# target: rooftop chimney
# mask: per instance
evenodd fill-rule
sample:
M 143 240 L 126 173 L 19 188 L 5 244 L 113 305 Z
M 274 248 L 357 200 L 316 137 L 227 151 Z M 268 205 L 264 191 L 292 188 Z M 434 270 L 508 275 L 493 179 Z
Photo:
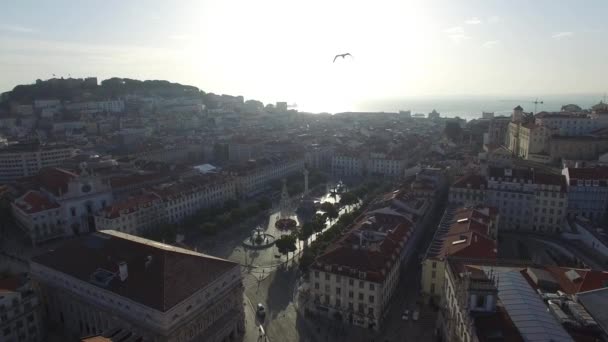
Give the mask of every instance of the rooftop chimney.
M 127 279 L 128 275 L 128 270 L 127 263 L 123 261 L 122 261 L 118 263 L 119 271 L 119 277 L 122 282 L 123 282 Z

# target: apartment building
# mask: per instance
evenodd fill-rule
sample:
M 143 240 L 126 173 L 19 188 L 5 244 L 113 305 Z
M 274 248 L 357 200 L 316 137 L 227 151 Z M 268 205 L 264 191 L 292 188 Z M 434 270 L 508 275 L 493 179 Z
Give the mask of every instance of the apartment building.
M 586 135 L 593 131 L 604 127 L 607 123 L 606 121 L 593 118 L 586 113 L 575 113 L 563 111 L 561 112 L 540 112 L 535 115 L 535 123 L 539 125 L 551 128 L 556 135 L 569 136 L 575 136 Z
M 166 222 L 171 223 L 177 223 L 193 215 L 198 211 L 204 208 L 222 205 L 229 200 L 237 199 L 236 184 L 236 178 L 222 174 L 206 174 L 184 178 L 178 181 L 161 184 L 143 190 L 143 193 L 127 197 L 107 207 L 95 216 L 95 225 L 98 230 L 115 230 L 135 235 L 141 235 L 147 230 Z
M 445 269 L 445 265 L 448 257 L 471 258 L 475 259 L 496 260 L 497 256 L 497 237 L 499 221 L 499 214 L 495 208 L 478 206 L 479 207 L 456 207 L 452 206 L 447 208 L 431 242 L 422 262 L 421 292 L 433 298 L 436 304 L 441 302 L 443 292 Z
M 572 218 L 579 216 L 585 217 L 593 222 L 598 222 L 604 219 L 608 205 L 608 167 L 587 167 L 585 168 L 563 168 L 562 173 L 565 177 L 567 185 L 568 196 L 567 217 Z
M 19 143 L 0 148 L 0 183 L 5 183 L 13 181 L 23 177 L 36 175 L 42 168 L 49 167 L 58 166 L 64 161 L 76 155 L 77 151 L 74 147 L 63 145 L 42 145 L 38 143 Z
M 332 174 L 340 176 L 348 177 L 359 176 L 363 176 L 365 171 L 365 163 L 361 156 L 357 153 L 353 152 L 340 151 L 336 151 L 336 154 L 332 158 L 331 168 L 332 170 Z
M 288 157 L 270 157 L 249 161 L 243 165 L 236 165 L 224 168 L 224 172 L 236 177 L 237 191 L 238 195 L 242 197 L 251 197 L 267 189 L 273 181 L 284 178 L 295 173 L 302 172 L 305 164 L 305 160 L 303 155 L 296 154 Z
M 400 255 L 410 236 L 412 225 L 405 218 L 387 217 L 383 220 L 374 215 L 356 223 L 351 231 L 336 243 L 324 254 L 317 258 L 311 267 L 309 284 L 310 288 L 310 298 L 308 304 L 310 310 L 324 316 L 351 324 L 368 328 L 378 330 L 386 313 L 389 302 L 397 286 L 401 261 Z
M 153 193 L 146 193 L 139 195 L 133 196 L 121 201 L 117 202 L 112 205 L 105 208 L 95 216 L 95 226 L 97 230 L 113 230 L 134 235 L 141 235 L 149 229 L 159 226 L 165 219 L 164 209 L 162 199 L 157 195 Z
M 417 257 L 416 248 L 428 222 L 432 208 L 432 201 L 424 196 L 415 195 L 407 189 L 399 189 L 381 196 L 371 203 L 369 208 L 348 230 L 346 234 L 330 246 L 325 253 L 318 257 L 311 267 L 309 282 L 310 295 L 307 304 L 308 309 L 320 315 L 335 319 L 351 324 L 376 330 L 380 328 L 387 312 L 388 304 L 396 288 L 401 270 L 411 261 Z
M 373 175 L 391 177 L 399 177 L 402 175 L 405 168 L 405 160 L 401 158 L 394 156 L 388 155 L 384 153 L 372 152 L 366 162 L 366 170 L 368 174 Z
M 37 295 L 33 290 L 31 282 L 24 275 L 12 275 L 10 274 L 5 277 L 0 277 L 0 341 L 7 342 L 40 342 L 45 341 L 46 332 L 43 327 L 42 312 L 41 304 Z
M 59 247 L 32 259 L 30 265 L 32 278 L 40 289 L 41 299 L 48 310 L 48 320 L 57 326 L 73 339 L 121 329 L 142 337 L 145 341 L 173 342 L 202 341 L 217 342 L 235 338 L 244 330 L 243 293 L 240 266 L 236 263 L 114 231 L 104 231 L 67 241 Z
M 497 208 L 501 217 L 501 229 L 524 230 L 557 233 L 561 231 L 567 212 L 568 196 L 566 183 L 564 175 L 551 174 L 531 169 L 517 169 L 493 167 L 488 167 L 488 176 L 472 175 L 467 175 L 455 182 L 450 189 L 450 202 L 468 205 L 487 205 Z
M 237 183 L 235 178 L 224 174 L 207 174 L 193 176 L 176 181 L 160 184 L 143 190 L 143 193 L 124 198 L 107 207 L 94 217 L 97 229 L 109 229 L 136 235 L 141 235 L 147 230 L 166 222 L 171 223 L 177 223 L 193 215 L 198 211 L 204 208 L 222 205 L 229 200 L 237 199 Z
M 339 151 L 332 157 L 332 173 L 338 176 L 350 177 L 357 176 L 366 176 L 401 177 L 404 172 L 406 164 L 406 160 L 393 154 L 377 152 L 363 153 L 355 151 Z
M 488 132 L 487 141 L 484 141 L 485 144 L 493 146 L 502 146 L 506 144 L 506 136 L 508 129 L 509 123 L 511 122 L 511 118 L 507 116 L 499 116 L 497 117 L 492 117 L 489 121 L 489 125 Z

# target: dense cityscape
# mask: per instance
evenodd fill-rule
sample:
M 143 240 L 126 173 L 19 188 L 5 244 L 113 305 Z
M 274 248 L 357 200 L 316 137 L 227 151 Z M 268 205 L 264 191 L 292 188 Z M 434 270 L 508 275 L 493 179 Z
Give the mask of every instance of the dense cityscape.
M 566 103 L 559 112 L 533 111 L 518 105 L 508 117 L 480 111 L 478 119 L 444 118 L 437 110 L 424 115 L 406 110 L 397 112 L 316 114 L 300 112 L 285 102 L 267 104 L 241 96 L 219 95 L 171 82 L 89 77 L 41 79 L 0 95 L 0 213 L 0 341 L 507 341 L 608 341 L 608 236 L 606 232 L 608 199 L 608 104 L 601 101 L 589 109 Z

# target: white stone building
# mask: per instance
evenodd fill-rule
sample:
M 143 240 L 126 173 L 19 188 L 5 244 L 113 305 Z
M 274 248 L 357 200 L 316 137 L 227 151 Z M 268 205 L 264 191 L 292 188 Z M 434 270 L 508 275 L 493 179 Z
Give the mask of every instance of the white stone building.
M 507 229 L 557 233 L 561 231 L 567 213 L 568 195 L 564 176 L 537 171 L 533 169 L 518 169 L 490 167 L 486 177 L 479 175 L 468 175 L 458 180 L 450 187 L 449 202 L 467 205 L 486 205 L 498 208 L 501 219 L 501 229 Z
M 76 155 L 77 151 L 74 147 L 63 145 L 41 145 L 37 143 L 21 143 L 8 146 L 0 149 L 0 183 L 10 182 L 23 177 L 36 175 L 42 168 L 56 166 L 60 165 L 63 161 Z
M 55 238 L 83 234 L 94 230 L 94 215 L 113 201 L 112 192 L 110 186 L 97 177 L 89 174 L 84 164 L 79 174 L 59 168 L 51 168 L 43 169 L 37 176 L 35 182 L 39 188 L 38 190 L 30 190 L 15 200 L 12 204 L 12 209 L 16 222 L 30 237 L 34 243 L 41 242 Z

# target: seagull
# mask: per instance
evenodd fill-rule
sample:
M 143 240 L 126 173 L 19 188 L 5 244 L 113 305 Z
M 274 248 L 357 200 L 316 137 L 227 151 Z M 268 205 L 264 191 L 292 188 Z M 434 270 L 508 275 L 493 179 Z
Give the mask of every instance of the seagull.
M 352 56 L 350 53 L 345 53 L 343 54 L 339 54 L 335 55 L 334 59 L 333 60 L 334 64 L 336 60 L 339 56 L 340 57 L 344 59 L 347 56 L 353 57 Z

